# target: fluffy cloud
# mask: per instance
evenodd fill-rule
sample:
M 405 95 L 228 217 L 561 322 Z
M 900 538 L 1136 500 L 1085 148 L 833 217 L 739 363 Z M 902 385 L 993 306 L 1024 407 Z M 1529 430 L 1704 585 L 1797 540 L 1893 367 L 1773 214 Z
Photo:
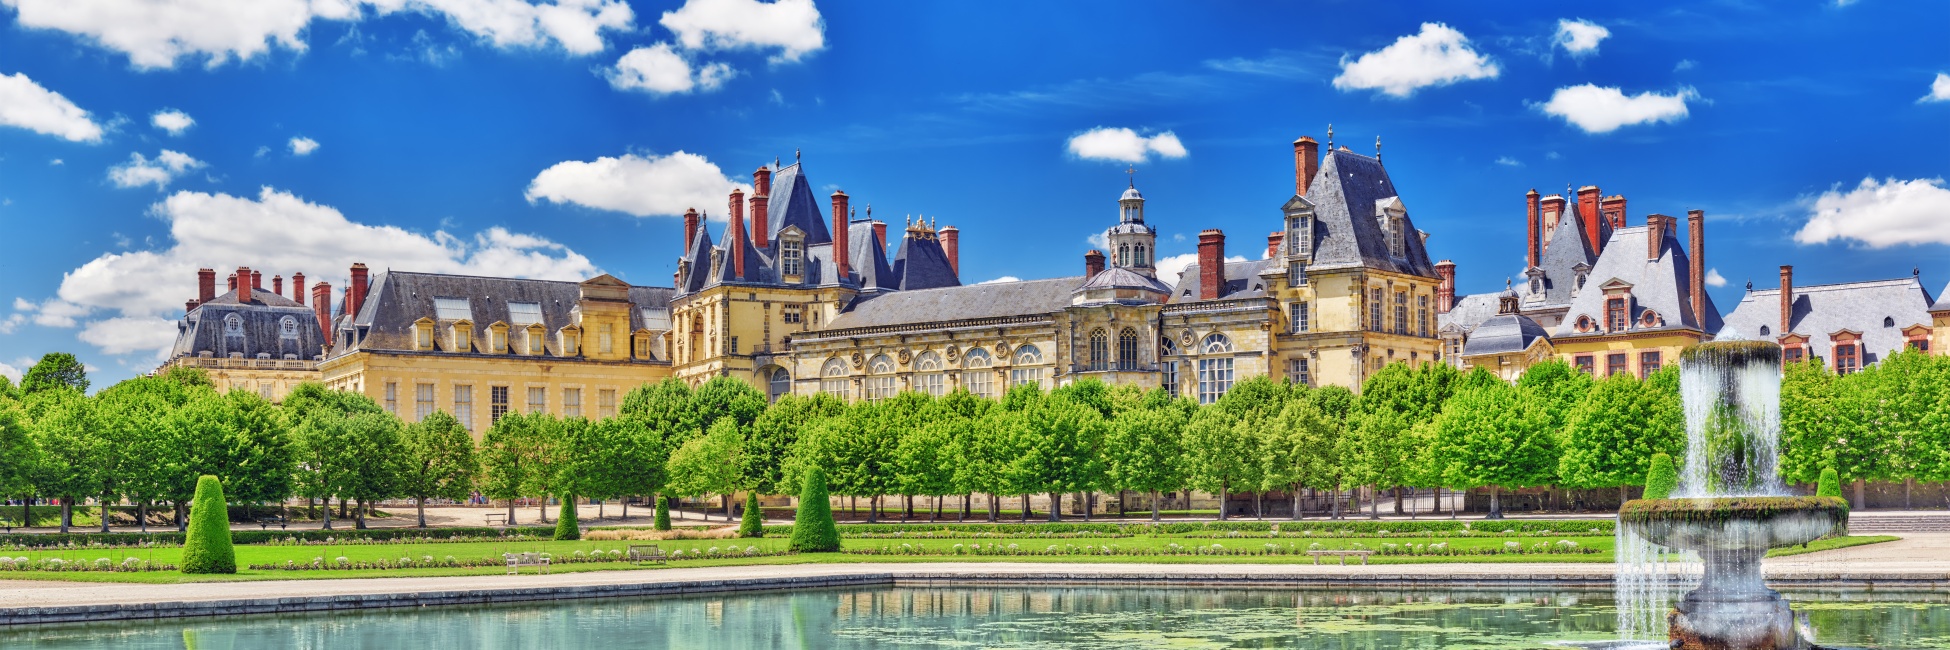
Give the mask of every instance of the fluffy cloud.
M 1588 133 L 1606 133 L 1625 126 L 1661 122 L 1675 122 L 1689 115 L 1687 101 L 1699 97 L 1692 88 L 1683 88 L 1671 94 L 1662 94 L 1649 91 L 1630 96 L 1625 95 L 1619 88 L 1584 84 L 1577 86 L 1558 88 L 1549 101 L 1537 106 L 1545 113 L 1560 117 Z
M 667 43 L 659 43 L 652 46 L 635 48 L 621 57 L 614 68 L 608 69 L 605 75 L 614 89 L 630 91 L 639 91 L 655 95 L 716 91 L 722 84 L 737 73 L 726 63 L 712 63 L 696 67 Z
M 978 283 L 981 284 L 990 284 L 1001 283 L 1018 282 L 1022 281 L 1021 278 L 1014 276 L 1003 276 L 998 278 Z
M 1143 136 L 1128 128 L 1097 127 L 1068 139 L 1067 148 L 1071 154 L 1083 159 L 1108 160 L 1134 163 L 1145 162 L 1152 153 L 1164 158 L 1184 158 L 1189 152 L 1173 132 L 1167 131 L 1150 136 Z
M 1596 52 L 1601 41 L 1610 36 L 1609 30 L 1603 26 L 1581 19 L 1576 20 L 1560 19 L 1553 40 L 1556 45 L 1561 47 L 1574 56 L 1581 56 Z
M 0 125 L 17 127 L 78 142 L 99 142 L 104 129 L 90 119 L 88 112 L 80 108 L 60 94 L 46 89 L 33 81 L 22 72 L 9 75 L 0 74 Z
M 1845 191 L 1838 185 L 1808 201 L 1809 219 L 1793 238 L 1800 244 L 1819 244 L 1838 239 L 1859 241 L 1873 249 L 1906 244 L 1950 244 L 1950 220 L 1942 216 L 1950 213 L 1950 190 L 1941 178 L 1905 180 L 1891 178 L 1880 181 L 1871 177 L 1863 179 L 1856 187 Z
M 302 136 L 298 136 L 290 139 L 288 143 L 288 148 L 293 155 L 300 156 L 305 156 L 310 154 L 319 148 L 320 144 L 316 141 L 310 138 Z
M 0 376 L 4 376 L 12 382 L 18 384 L 24 373 L 24 369 L 14 365 L 6 363 L 0 363 Z
M 154 185 L 158 191 L 165 189 L 167 185 L 182 174 L 192 169 L 203 167 L 204 163 L 182 153 L 170 150 L 162 150 L 154 160 L 148 159 L 139 153 L 132 153 L 129 162 L 109 168 L 109 178 L 117 187 L 132 188 L 144 185 Z
M 771 57 L 772 63 L 795 62 L 807 54 L 823 49 L 825 45 L 823 21 L 812 0 L 777 0 L 773 2 L 761 2 L 757 0 L 687 0 L 679 10 L 663 13 L 659 23 L 675 33 L 682 47 L 695 50 L 779 48 L 779 52 Z
M 1938 73 L 1931 86 L 1931 92 L 1918 100 L 1919 103 L 1950 101 L 1950 73 Z
M 1198 262 L 1198 253 L 1186 253 L 1157 259 L 1155 267 L 1156 271 L 1156 277 L 1168 285 L 1176 285 L 1182 274 L 1189 266 Z M 1247 261 L 1245 257 L 1235 255 L 1226 257 L 1226 262 L 1230 263 Z
M 1499 67 L 1487 57 L 1473 50 L 1466 36 L 1459 31 L 1440 23 L 1423 23 L 1419 33 L 1401 37 L 1393 44 L 1350 61 L 1344 56 L 1341 61 L 1342 72 L 1333 79 L 1334 87 L 1346 90 L 1376 89 L 1385 94 L 1397 97 L 1407 97 L 1420 88 L 1445 85 L 1467 80 L 1495 78 L 1501 73 Z
M 195 124 L 194 119 L 184 112 L 174 109 L 165 109 L 152 115 L 151 122 L 154 127 L 165 131 L 174 136 L 178 136 Z
M 213 67 L 231 60 L 249 61 L 277 47 L 300 52 L 307 48 L 302 34 L 313 20 L 358 21 L 369 12 L 380 15 L 407 12 L 443 17 L 453 26 L 495 47 L 544 47 L 555 43 L 571 54 L 588 55 L 605 49 L 604 30 L 627 31 L 633 27 L 634 15 L 625 0 L 554 0 L 535 5 L 523 0 L 251 0 L 245 3 L 223 0 L 0 0 L 16 10 L 21 26 L 68 32 L 104 48 L 126 54 L 137 69 L 172 68 L 183 58 L 203 58 Z
M 659 215 L 680 215 L 688 208 L 706 208 L 723 205 L 729 192 L 743 186 L 736 180 L 725 176 L 717 165 L 698 154 L 678 151 L 667 156 L 626 154 L 619 157 L 600 157 L 593 161 L 563 161 L 543 170 L 531 182 L 524 195 L 532 204 L 544 200 L 554 203 L 569 203 L 597 209 L 617 211 L 640 217 Z M 723 219 L 729 215 L 718 214 L 716 218 Z
M 1716 267 L 1708 270 L 1704 282 L 1707 286 L 1716 287 L 1721 287 L 1727 285 L 1727 279 L 1718 271 Z
M 1508 156 L 1501 156 L 1494 161 L 1496 164 L 1511 167 L 1520 167 L 1524 164 L 1518 160 Z
M 171 319 L 196 291 L 195 272 L 197 268 L 243 265 L 278 273 L 308 272 L 318 279 L 343 285 L 343 270 L 358 261 L 376 268 L 565 280 L 582 280 L 600 272 L 586 257 L 547 239 L 510 232 L 498 227 L 464 238 L 441 230 L 428 235 L 395 227 L 354 222 L 336 210 L 266 186 L 255 198 L 180 191 L 150 209 L 153 215 L 169 224 L 172 243 L 168 248 L 105 254 L 65 274 L 57 295 L 39 306 L 36 319 L 54 309 L 69 310 L 70 321 L 99 315 L 82 323 L 81 340 L 112 354 L 165 350 L 175 334 Z

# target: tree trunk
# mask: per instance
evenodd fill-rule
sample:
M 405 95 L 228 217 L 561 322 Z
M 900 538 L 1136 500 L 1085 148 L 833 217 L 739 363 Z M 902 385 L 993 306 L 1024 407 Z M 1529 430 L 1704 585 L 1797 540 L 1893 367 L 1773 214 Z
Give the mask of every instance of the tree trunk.
M 1295 520 L 1300 520 L 1302 516 L 1301 489 L 1300 485 L 1294 485 L 1289 488 L 1291 505 L 1290 519 Z
M 514 499 L 512 498 L 507 500 L 507 515 L 505 525 L 511 527 L 516 524 L 515 517 L 516 511 Z
M 174 515 L 174 522 L 179 532 L 186 532 L 185 510 L 186 508 L 184 502 L 178 501 L 173 503 Z
M 942 507 L 942 495 L 932 495 L 933 505 L 932 513 L 930 516 L 930 522 L 937 522 L 940 518 Z
M 1024 493 L 1022 497 L 1021 522 L 1025 523 L 1029 520 L 1030 510 L 1030 505 L 1031 493 Z
M 101 498 L 101 504 L 99 509 L 101 522 L 100 532 L 105 533 L 110 532 L 109 521 L 109 508 L 110 496 L 105 493 Z M 1906 494 L 1906 502 L 1907 500 L 1907 492 Z
M 733 519 L 733 511 L 732 498 L 730 494 L 721 494 L 721 500 L 723 504 L 725 514 L 728 522 Z
M 1855 510 L 1863 510 L 1866 506 L 1865 487 L 1866 483 L 1865 479 L 1858 478 L 1854 482 L 1854 503 L 1852 507 Z M 65 522 L 64 524 L 64 533 L 65 531 Z
M 348 501 L 342 497 L 339 501 L 339 516 L 342 520 L 348 517 L 347 507 Z
M 1401 486 L 1397 486 L 1393 488 L 1395 500 L 1394 507 L 1394 514 L 1399 515 L 1404 514 L 1404 499 Z
M 418 523 L 418 527 L 423 529 L 427 527 L 427 523 L 424 510 L 425 502 L 424 496 L 415 498 Z
M 538 513 L 539 521 L 543 524 L 548 523 L 547 516 L 548 494 L 543 494 L 538 501 Z
M 1229 499 L 1229 481 L 1222 481 L 1221 486 L 1218 515 L 1218 520 L 1223 521 L 1227 520 L 1227 507 Z
M 869 512 L 867 518 L 867 523 L 877 523 L 878 508 L 877 503 L 880 496 L 876 495 L 869 498 Z
M 354 510 L 356 514 L 355 529 L 362 530 L 367 529 L 366 521 L 367 509 L 365 500 L 360 500 Z
M 621 519 L 626 521 L 628 518 L 628 508 L 631 497 L 623 497 L 619 499 L 619 501 L 622 507 Z
M 1050 505 L 1048 513 L 1048 521 L 1053 522 L 1057 522 L 1061 521 L 1061 495 L 1056 492 L 1049 492 L 1047 496 L 1049 497 Z
M 1264 491 L 1254 491 L 1255 505 L 1255 518 L 1262 521 L 1264 518 L 1263 504 L 1264 498 Z
M 1370 504 L 1370 519 L 1379 519 L 1380 490 L 1377 484 L 1370 489 L 1372 490 Z
M 67 497 L 62 497 L 60 509 L 60 533 L 65 534 L 70 533 L 70 527 L 72 523 L 72 499 Z
M 1905 478 L 1904 493 L 1904 510 L 1912 509 L 1912 493 L 1915 482 L 1915 478 Z
M 1083 509 L 1083 519 L 1086 523 L 1091 521 L 1091 516 L 1094 509 L 1094 493 L 1086 491 L 1082 493 L 1081 498 Z
M 307 518 L 317 518 L 315 498 L 307 496 L 307 506 L 306 510 L 307 514 Z
M 329 497 L 325 497 L 325 509 L 323 507 L 322 530 L 332 530 L 332 510 Z
M 34 499 L 31 495 L 22 500 L 22 509 L 21 528 L 29 528 L 32 526 L 31 511 L 31 505 Z
M 146 519 L 148 502 L 145 500 L 137 503 L 137 515 L 141 529 L 141 532 L 146 533 L 148 532 Z
M 1341 507 L 1342 503 L 1341 496 L 1341 485 L 1337 483 L 1331 496 L 1332 502 L 1330 506 L 1330 518 L 1336 520 L 1341 519 Z
M 1126 490 L 1121 489 L 1118 491 L 1119 501 L 1119 518 L 1125 518 L 1127 515 L 1127 510 L 1128 496 Z
M 1160 498 L 1160 491 L 1156 490 L 1150 491 L 1151 499 L 1151 521 L 1156 522 L 1161 521 Z
M 603 519 L 605 514 L 606 500 L 596 500 L 599 507 L 598 520 Z
M 1491 485 L 1491 495 L 1490 510 L 1484 519 L 1499 520 L 1504 518 L 1500 506 L 1500 487 L 1495 485 Z

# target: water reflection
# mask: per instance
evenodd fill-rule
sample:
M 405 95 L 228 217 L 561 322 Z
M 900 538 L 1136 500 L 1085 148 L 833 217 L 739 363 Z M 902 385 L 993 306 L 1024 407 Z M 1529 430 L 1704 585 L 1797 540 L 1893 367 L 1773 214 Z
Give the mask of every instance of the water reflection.
M 458 607 L 50 627 L 0 631 L 0 648 L 106 648 L 226 650 L 256 648 L 803 648 L 807 649 L 900 648 L 1319 648 L 1323 649 L 1548 648 L 1563 642 L 1597 642 L 1615 638 L 1611 594 L 1598 591 L 1366 591 L 1125 588 L 997 588 L 862 589 L 654 599 L 568 601 L 542 604 Z M 1897 648 L 1950 647 L 1950 595 L 1877 596 L 1853 594 L 1797 594 L 1827 644 Z

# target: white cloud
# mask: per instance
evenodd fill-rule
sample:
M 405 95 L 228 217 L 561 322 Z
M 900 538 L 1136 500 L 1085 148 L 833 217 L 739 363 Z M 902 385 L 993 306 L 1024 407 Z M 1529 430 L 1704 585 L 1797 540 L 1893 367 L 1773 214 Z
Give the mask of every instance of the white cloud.
M 725 81 L 736 75 L 736 71 L 726 63 L 711 63 L 696 67 L 667 43 L 658 43 L 649 47 L 638 47 L 620 57 L 615 66 L 605 71 L 605 75 L 614 89 L 640 91 L 655 95 L 688 93 L 693 91 L 708 92 L 719 89 Z
M 1499 165 L 1514 167 L 1521 167 L 1523 163 L 1509 156 L 1501 156 L 1495 160 L 1495 163 Z
M 24 320 L 30 320 L 38 325 L 57 328 L 68 328 L 76 326 L 78 318 L 86 316 L 89 312 L 88 307 L 64 301 L 58 298 L 51 298 L 37 304 L 16 297 L 15 308 L 18 312 L 8 320 L 16 326 Z
M 1069 138 L 1067 148 L 1071 154 L 1083 159 L 1110 160 L 1133 163 L 1144 162 L 1154 153 L 1163 158 L 1182 158 L 1188 155 L 1188 151 L 1173 132 L 1167 131 L 1149 136 L 1143 136 L 1128 128 L 1097 127 Z
M 1708 270 L 1704 282 L 1707 286 L 1718 287 L 1725 286 L 1727 282 L 1726 278 L 1715 268 Z
M 91 120 L 88 113 L 60 94 L 46 89 L 33 81 L 22 72 L 11 75 L 0 74 L 0 125 L 17 127 L 78 142 L 100 142 L 103 131 L 102 127 Z
M 495 227 L 466 238 L 442 231 L 424 235 L 397 227 L 354 222 L 330 206 L 310 203 L 294 195 L 265 186 L 255 198 L 181 190 L 151 208 L 151 214 L 169 224 L 172 243 L 166 248 L 105 254 L 65 274 L 57 295 L 36 307 L 36 322 L 66 315 L 70 327 L 79 319 L 100 315 L 82 324 L 81 339 L 109 354 L 155 351 L 160 355 L 174 335 L 173 319 L 196 290 L 195 269 L 247 265 L 270 272 L 307 272 L 317 279 L 342 286 L 344 269 L 359 261 L 374 268 L 564 280 L 583 280 L 600 272 L 587 258 L 556 242 Z
M 1189 266 L 1198 262 L 1198 254 L 1194 252 L 1171 256 L 1157 259 L 1155 267 L 1158 279 L 1169 285 L 1175 285 L 1179 280 L 1182 274 Z M 1226 257 L 1226 262 L 1230 263 L 1246 261 L 1246 257 L 1235 255 Z
M 1676 64 L 1675 63 L 1674 72 L 1684 71 L 1693 69 L 1697 67 L 1697 62 L 1691 59 L 1683 59 Z
M 195 124 L 195 120 L 185 113 L 176 109 L 166 109 L 152 114 L 151 122 L 154 127 L 164 130 L 173 136 L 178 136 Z
M 620 157 L 600 157 L 593 161 L 563 161 L 543 170 L 532 180 L 524 195 L 532 204 L 544 200 L 556 203 L 570 203 L 598 209 L 618 211 L 640 217 L 659 215 L 682 215 L 687 208 L 705 209 L 724 205 L 729 191 L 743 186 L 736 180 L 725 176 L 717 165 L 698 154 L 678 151 L 666 156 L 627 154 Z M 729 218 L 720 213 L 715 218 Z
M 1574 20 L 1560 19 L 1553 40 L 1556 45 L 1561 47 L 1574 56 L 1582 56 L 1596 52 L 1601 41 L 1610 36 L 1610 32 L 1606 27 L 1581 19 Z
M 588 55 L 605 49 L 604 30 L 627 31 L 633 27 L 634 15 L 625 0 L 554 0 L 534 5 L 524 0 L 252 0 L 244 2 L 220 0 L 0 0 L 17 11 L 17 20 L 22 26 L 68 32 L 101 47 L 126 54 L 132 65 L 140 69 L 173 68 L 181 60 L 203 58 L 211 68 L 233 59 L 247 62 L 278 47 L 299 53 L 307 49 L 303 34 L 313 20 L 358 21 L 369 12 L 380 15 L 408 12 L 443 17 L 454 27 L 500 48 L 559 46 L 571 54 Z
M 162 150 L 154 160 L 148 159 L 138 152 L 131 154 L 131 159 L 126 163 L 109 168 L 109 178 L 117 187 L 130 188 L 153 184 L 158 191 L 165 189 L 170 182 L 189 170 L 204 167 L 204 163 L 182 153 L 170 150 Z
M 1109 247 L 1106 233 L 1100 231 L 1092 234 L 1087 237 L 1086 242 L 1093 248 L 1102 251 L 1109 251 Z
M 1401 37 L 1393 44 L 1350 61 L 1344 55 L 1341 61 L 1342 72 L 1333 79 L 1334 86 L 1343 90 L 1376 89 L 1394 97 L 1407 97 L 1420 88 L 1445 85 L 1467 80 L 1495 78 L 1501 73 L 1499 67 L 1487 57 L 1471 49 L 1466 35 L 1441 23 L 1423 23 L 1419 33 Z
M 660 23 L 675 33 L 682 47 L 695 50 L 763 49 L 778 48 L 779 52 L 770 58 L 773 63 L 796 62 L 805 55 L 823 49 L 825 45 L 823 21 L 812 0 L 777 0 L 771 3 L 752 0 L 687 0 L 679 10 L 662 14 Z
M 65 164 L 63 159 L 56 158 L 50 160 L 50 166 L 61 166 Z
M 1931 92 L 1918 100 L 1918 103 L 1950 101 L 1950 73 L 1938 73 L 1931 86 Z
M 1015 282 L 1021 282 L 1021 278 L 1014 276 L 1003 276 L 998 278 L 978 283 L 981 284 L 989 284 Z
M 1855 187 L 1844 192 L 1839 184 L 1807 202 L 1810 211 L 1808 221 L 1793 237 L 1800 244 L 1819 244 L 1838 239 L 1855 240 L 1875 249 L 1906 244 L 1950 244 L 1950 220 L 1943 216 L 1950 213 L 1950 190 L 1941 178 L 1902 180 L 1891 178 L 1879 181 L 1869 176 Z
M 1606 133 L 1625 126 L 1661 122 L 1675 122 L 1688 116 L 1687 100 L 1699 98 L 1697 92 L 1690 88 L 1683 88 L 1671 94 L 1662 94 L 1649 91 L 1630 96 L 1625 95 L 1619 88 L 1584 84 L 1557 89 L 1550 100 L 1537 106 L 1545 113 L 1560 117 L 1588 133 Z
M 310 154 L 321 146 L 318 142 L 308 137 L 300 136 L 291 138 L 288 142 L 288 146 L 291 153 L 297 156 L 306 156 Z
M 22 369 L 14 365 L 6 363 L 0 363 L 0 376 L 6 377 L 12 382 L 17 384 L 24 373 Z

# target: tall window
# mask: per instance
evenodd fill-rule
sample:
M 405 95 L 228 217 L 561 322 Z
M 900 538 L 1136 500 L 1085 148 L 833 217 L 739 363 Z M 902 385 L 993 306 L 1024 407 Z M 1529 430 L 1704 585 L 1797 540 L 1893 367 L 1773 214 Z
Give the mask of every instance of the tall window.
M 1302 333 L 1310 331 L 1310 307 L 1308 302 L 1304 301 L 1289 302 L 1289 328 L 1291 333 Z
M 266 401 L 273 399 L 273 385 L 269 382 L 259 382 L 259 396 Z
M 1197 363 L 1198 398 L 1201 404 L 1211 404 L 1229 390 L 1233 382 L 1234 372 L 1234 360 L 1231 356 L 1201 358 Z M 1227 337 L 1222 334 L 1215 333 L 1207 336 L 1201 344 L 1201 353 L 1206 355 L 1229 354 L 1234 351 L 1232 345 Z
M 528 355 L 541 356 L 544 352 L 545 334 L 543 329 L 537 327 L 527 330 Z
M 1850 374 L 1860 369 L 1859 346 L 1854 343 L 1839 343 L 1834 346 L 1835 370 L 1837 374 Z
M 526 412 L 530 414 L 546 413 L 546 401 L 547 389 L 544 387 L 527 387 Z
M 598 418 L 610 418 L 616 415 L 616 389 L 598 389 Z
M 1800 345 L 1784 346 L 1783 353 L 1783 359 L 1786 364 L 1797 363 L 1803 360 L 1804 351 Z
M 582 417 L 582 390 L 579 388 L 565 388 L 563 391 L 563 416 L 566 418 Z
M 1148 255 L 1146 246 L 1142 244 L 1138 244 L 1135 248 L 1135 266 L 1142 267 L 1147 267 L 1151 266 Z
M 822 367 L 820 384 L 822 392 L 844 401 L 850 398 L 849 392 L 850 382 L 847 377 L 848 373 L 845 362 L 836 358 L 827 360 Z
M 941 358 L 936 352 L 926 351 L 916 357 L 913 366 L 915 373 L 913 380 L 913 386 L 914 390 L 938 397 L 944 394 L 946 383 Z
M 1171 358 L 1177 355 L 1176 343 L 1168 337 L 1160 338 L 1160 367 L 1162 372 L 1161 383 L 1169 395 L 1175 397 L 1179 396 L 1179 361 Z
M 771 375 L 768 381 L 768 402 L 775 402 L 781 397 L 791 392 L 791 376 L 784 368 L 777 368 Z
M 1425 295 L 1417 296 L 1417 315 L 1416 319 L 1418 326 L 1419 336 L 1426 337 L 1430 336 L 1429 303 L 1429 297 Z
M 1287 241 L 1291 242 L 1291 248 L 1294 255 L 1307 256 L 1311 254 L 1312 234 L 1312 217 L 1305 214 L 1298 214 L 1289 216 L 1290 226 Z
M 1313 386 L 1313 380 L 1310 370 L 1310 360 L 1306 358 L 1295 358 L 1288 361 L 1288 375 L 1290 382 L 1296 385 Z
M 398 384 L 394 381 L 386 381 L 384 388 L 384 396 L 385 408 L 387 412 L 396 416 L 399 416 L 398 397 Z
M 1119 363 L 1119 370 L 1132 371 L 1137 369 L 1139 356 L 1138 345 L 1138 337 L 1136 331 L 1132 328 L 1125 328 L 1120 332 L 1118 353 Z
M 1624 373 L 1628 371 L 1628 353 L 1619 352 L 1607 354 L 1606 376 Z
M 612 325 L 609 323 L 602 323 L 598 325 L 599 341 L 599 352 L 603 354 L 611 354 L 613 339 L 612 332 Z
M 1383 288 L 1372 288 L 1370 292 L 1369 308 L 1370 322 L 1370 330 L 1378 332 L 1384 331 Z
M 1044 369 L 1040 368 L 1027 368 L 1022 366 L 1041 363 L 1042 359 L 1039 348 L 1031 343 L 1018 347 L 1014 356 L 1013 365 L 1010 374 L 1010 387 L 1027 384 L 1041 387 Z
M 490 424 L 497 422 L 509 411 L 509 386 L 490 386 Z
M 869 376 L 863 380 L 863 398 L 871 401 L 890 398 L 895 395 L 896 378 L 892 374 L 895 368 L 892 359 L 883 354 L 874 356 L 868 363 Z
M 1608 298 L 1606 305 L 1606 321 L 1608 331 L 1616 332 L 1626 330 L 1627 322 L 1626 298 Z
M 801 242 L 796 239 L 781 240 L 782 271 L 784 275 L 793 276 L 802 275 L 802 253 Z
M 456 385 L 453 389 L 453 402 L 454 414 L 464 427 L 470 431 L 474 430 L 473 394 L 471 385 Z
M 415 421 L 423 421 L 432 414 L 435 409 L 434 402 L 434 385 L 430 383 L 420 383 L 415 385 Z
M 1409 333 L 1408 312 L 1407 293 L 1398 291 L 1394 295 L 1394 333 L 1404 335 Z
M 1592 355 L 1577 355 L 1574 359 L 1574 366 L 1581 372 L 1588 376 L 1594 375 L 1594 359 Z
M 993 365 L 991 355 L 983 348 L 971 348 L 964 354 L 963 363 L 964 371 L 961 376 L 961 382 L 973 395 L 994 398 L 994 375 L 989 369 Z
M 1661 351 L 1654 350 L 1641 352 L 1639 356 L 1639 378 L 1644 379 L 1658 371 L 1662 366 L 1662 355 Z
M 1105 330 L 1100 328 L 1092 331 L 1089 337 L 1089 347 L 1088 368 L 1092 371 L 1100 371 L 1109 369 L 1110 358 L 1109 351 L 1109 338 Z

